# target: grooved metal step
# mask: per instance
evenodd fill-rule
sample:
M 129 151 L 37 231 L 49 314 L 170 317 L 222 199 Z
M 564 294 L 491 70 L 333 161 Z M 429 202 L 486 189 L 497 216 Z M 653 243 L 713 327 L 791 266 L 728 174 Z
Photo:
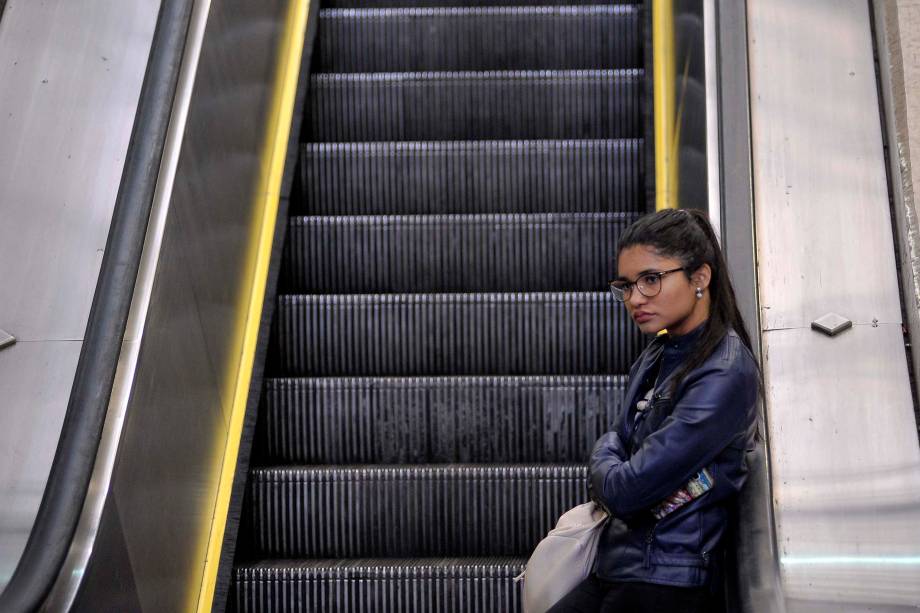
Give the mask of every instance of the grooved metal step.
M 561 69 L 638 67 L 642 65 L 641 47 L 642 33 L 639 9 L 633 5 L 594 5 L 590 6 L 553 6 L 327 9 L 320 10 L 314 72 L 390 72 L 395 71 Z
M 525 4 L 529 6 L 590 5 L 599 5 L 598 0 L 323 0 L 323 8 L 333 9 L 356 8 L 396 8 L 419 7 L 468 7 L 475 6 L 479 7 L 502 6 L 520 6 Z M 642 2 L 623 1 L 617 4 L 633 4 L 638 5 Z
M 607 374 L 625 373 L 643 345 L 640 334 L 630 320 L 622 303 L 615 302 L 608 292 L 574 293 L 411 294 L 326 296 L 288 295 L 278 297 L 275 374 L 332 376 L 369 375 Z
M 302 197 L 294 201 L 292 214 L 350 215 L 356 214 L 503 213 L 571 212 L 641 212 L 644 206 L 643 141 L 639 139 L 609 140 L 488 141 L 320 144 L 302 145 L 300 166 Z M 296 208 L 297 200 L 305 203 Z
M 283 262 L 283 292 L 302 293 L 467 292 L 498 291 L 598 291 L 606 289 L 606 281 L 616 276 L 613 264 L 618 236 L 637 215 L 618 213 L 565 213 L 561 214 L 437 215 L 429 216 L 347 216 L 294 217 L 290 220 Z
M 485 139 L 505 139 L 627 138 L 641 136 L 643 71 L 638 69 L 621 70 L 578 70 L 402 73 L 313 74 L 309 90 L 309 118 L 307 141 L 326 142 Z
M 375 557 L 495 555 L 527 555 L 563 512 L 587 499 L 585 484 L 587 469 L 585 465 L 443 465 L 379 466 L 352 467 L 318 466 L 257 468 L 250 475 L 253 520 L 256 530 L 254 548 L 266 557 Z
M 430 613 L 435 612 L 494 613 L 515 613 L 521 610 L 519 585 L 512 579 L 524 570 L 526 558 L 481 557 L 440 559 L 424 558 L 328 560 L 268 560 L 234 569 L 234 593 L 237 613 L 246 613 L 269 610 L 278 613 L 309 613 L 331 611 L 373 611 L 383 613 Z
M 596 439 L 609 429 L 620 410 L 625 387 L 625 376 L 567 376 L 473 377 L 446 377 L 271 378 L 265 381 L 262 409 L 264 456 L 279 462 L 317 464 L 469 462 L 585 462 Z

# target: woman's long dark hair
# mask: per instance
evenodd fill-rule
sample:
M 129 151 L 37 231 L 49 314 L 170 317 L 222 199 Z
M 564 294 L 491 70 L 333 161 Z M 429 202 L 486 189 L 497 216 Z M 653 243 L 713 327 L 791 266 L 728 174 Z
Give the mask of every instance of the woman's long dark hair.
M 680 261 L 688 279 L 704 264 L 708 264 L 712 272 L 709 288 L 711 305 L 709 317 L 693 351 L 673 378 L 672 391 L 685 375 L 702 364 L 715 350 L 730 330 L 734 330 L 748 349 L 754 351 L 741 314 L 737 306 L 735 295 L 716 234 L 704 213 L 696 210 L 678 210 L 664 210 L 644 216 L 631 225 L 622 235 L 617 247 L 618 256 L 626 248 L 637 245 L 651 246 L 660 256 L 675 258 Z

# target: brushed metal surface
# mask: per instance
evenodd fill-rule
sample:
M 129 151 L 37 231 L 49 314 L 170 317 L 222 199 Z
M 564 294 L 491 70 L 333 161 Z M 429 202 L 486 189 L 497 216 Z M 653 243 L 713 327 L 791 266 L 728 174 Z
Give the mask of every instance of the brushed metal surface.
M 752 128 L 754 143 L 755 194 L 758 211 L 758 245 L 761 261 L 761 298 L 764 328 L 768 330 L 801 327 L 829 311 L 844 313 L 857 324 L 901 322 L 876 85 L 867 3 L 860 0 L 816 0 L 802 3 L 791 0 L 750 0 L 749 5 Z
M 811 601 L 836 603 L 828 612 L 860 604 L 882 612 L 891 606 L 920 605 L 920 460 L 904 351 L 891 355 L 902 339 L 900 324 L 887 324 L 876 327 L 861 325 L 833 339 L 806 329 L 767 332 L 767 395 L 769 399 L 773 483 L 780 560 L 788 610 L 794 613 Z
M 920 453 L 904 347 L 876 87 L 868 3 L 857 0 L 816 0 L 805 3 L 788 0 L 749 0 L 748 9 L 755 203 L 768 420 L 777 538 L 787 610 L 792 613 L 816 611 L 897 611 L 920 607 Z M 831 311 L 845 314 L 855 325 L 834 339 L 809 330 L 810 321 Z
M 5 587 L 15 569 L 26 543 L 41 500 L 56 447 L 82 343 L 73 341 L 45 341 L 41 342 L 21 342 L 0 352 L 0 433 L 0 549 L 0 591 Z
M 706 159 L 708 214 L 717 236 L 722 237 L 722 212 L 720 134 L 720 102 L 718 36 L 718 8 L 716 0 L 703 0 L 702 7 L 703 20 L 704 74 L 705 93 Z
M 852 321 L 836 313 L 828 313 L 812 322 L 811 327 L 816 330 L 832 337 L 848 329 L 852 326 Z
M 169 200 L 145 322 L 133 315 L 129 330 L 143 325 L 133 380 L 109 490 L 118 507 L 137 600 L 145 611 L 187 610 L 197 605 L 231 403 L 231 393 L 239 351 L 235 339 L 250 259 L 246 249 L 253 223 L 253 201 L 259 176 L 266 120 L 275 73 L 276 52 L 289 2 L 276 0 L 269 2 L 196 3 L 196 15 L 206 14 L 203 38 L 194 74 L 185 74 L 194 80 L 174 175 L 159 185 Z M 97 555 L 104 561 L 107 552 L 96 550 L 86 568 L 86 585 L 104 585 L 105 564 L 94 564 Z M 93 602 L 93 594 L 80 593 L 79 602 Z
M 718 130 L 720 161 L 718 183 L 709 182 L 710 189 L 718 189 L 721 201 L 721 243 L 735 290 L 739 309 L 745 321 L 756 355 L 762 360 L 757 278 L 751 155 L 751 140 L 746 2 L 713 3 L 716 20 L 717 44 Z M 775 535 L 774 509 L 772 499 L 768 433 L 766 429 L 763 402 L 758 407 L 762 440 L 748 457 L 749 476 L 738 502 L 739 523 L 734 550 L 736 563 L 734 571 L 738 593 L 738 610 L 744 613 L 785 613 Z M 707 45 L 710 34 L 707 21 L 706 31 Z
M 139 345 L 138 341 L 124 341 L 122 347 L 108 410 L 92 475 L 79 521 L 61 570 L 41 608 L 42 612 L 51 612 L 68 610 L 82 581 L 87 562 L 93 550 L 99 527 L 98 523 L 106 500 L 110 478 L 111 463 L 113 463 L 124 419 L 123 402 L 130 391 L 130 386 L 125 387 L 125 372 L 132 368 Z
M 0 277 L 4 286 L 0 298 L 0 323 L 17 336 L 18 344 L 0 354 L 0 501 L 0 590 L 5 586 L 27 539 L 44 490 L 67 404 L 104 250 L 151 43 L 159 1 L 127 2 L 96 0 L 78 3 L 56 1 L 6 6 L 0 26 L 0 215 Z
M 16 4 L 7 8 L 0 23 L 0 148 L 0 199 L 4 222 L 0 227 L 0 271 L 4 299 L 0 301 L 0 322 L 22 340 L 81 340 L 91 305 L 151 43 L 159 2 L 152 0 L 125 3 L 118 0 L 92 0 L 77 3 L 57 0 Z
M 193 10 L 170 123 L 166 138 L 142 256 L 121 352 L 110 399 L 109 406 L 90 485 L 73 541 L 58 578 L 43 607 L 44 611 L 68 610 L 74 600 L 91 556 L 106 501 L 132 389 L 163 238 L 164 230 L 195 77 L 210 4 L 206 2 L 196 2 Z

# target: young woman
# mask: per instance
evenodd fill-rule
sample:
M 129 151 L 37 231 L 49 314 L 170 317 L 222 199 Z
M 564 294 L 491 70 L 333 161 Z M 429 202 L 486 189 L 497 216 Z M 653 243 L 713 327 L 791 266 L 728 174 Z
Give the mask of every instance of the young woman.
M 618 278 L 610 284 L 615 299 L 622 301 L 641 331 L 656 336 L 631 369 L 624 407 L 612 429 L 598 440 L 591 455 L 589 485 L 592 497 L 609 511 L 610 519 L 600 540 L 594 573 L 553 607 L 552 611 L 609 611 L 618 613 L 707 612 L 714 610 L 711 594 L 720 588 L 712 581 L 731 502 L 745 481 L 745 452 L 752 447 L 756 428 L 755 405 L 760 387 L 760 376 L 715 233 L 705 216 L 698 211 L 670 210 L 644 216 L 625 231 L 618 246 Z

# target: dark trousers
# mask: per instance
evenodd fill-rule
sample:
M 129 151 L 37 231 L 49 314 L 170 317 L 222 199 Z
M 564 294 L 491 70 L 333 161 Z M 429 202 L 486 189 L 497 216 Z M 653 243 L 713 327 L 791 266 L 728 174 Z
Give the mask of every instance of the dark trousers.
M 592 574 L 552 607 L 548 613 L 709 613 L 714 610 L 708 588 L 696 588 L 676 587 L 645 583 L 623 582 L 608 582 Z

